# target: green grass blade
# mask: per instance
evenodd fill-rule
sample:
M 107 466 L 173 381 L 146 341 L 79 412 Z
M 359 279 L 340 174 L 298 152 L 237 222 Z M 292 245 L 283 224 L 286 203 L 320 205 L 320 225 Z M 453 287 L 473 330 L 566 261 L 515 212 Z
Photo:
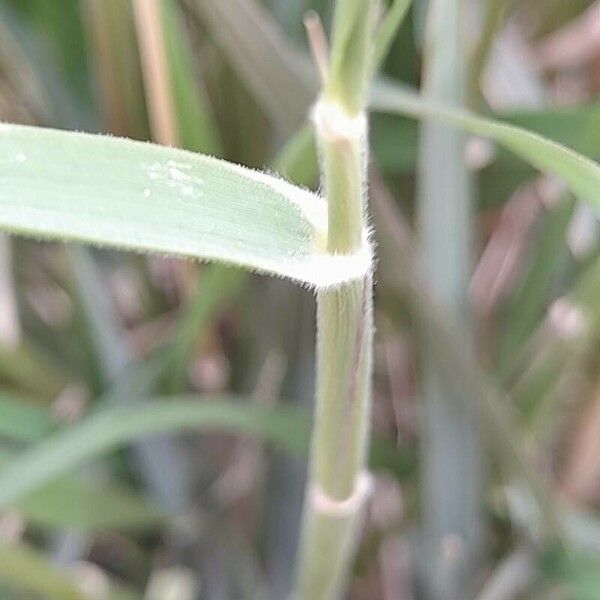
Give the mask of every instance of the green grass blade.
M 69 477 L 62 477 L 17 502 L 13 507 L 29 521 L 48 527 L 64 527 L 88 530 L 154 527 L 164 522 L 165 515 L 134 492 L 125 487 L 104 481 L 100 490 L 98 485 Z M 49 409 L 27 404 L 19 398 L 0 392 L 0 436 L 14 442 L 37 442 L 57 431 L 58 425 Z M 5 466 L 14 457 L 14 453 L 1 450 L 0 455 L 0 465 Z
M 485 433 L 484 441 L 508 480 L 523 482 L 540 516 L 539 522 L 544 529 L 543 533 L 546 539 L 558 540 L 562 539 L 562 527 L 559 523 L 559 512 L 545 481 L 530 464 L 520 445 L 515 443 L 514 432 L 518 430 L 518 422 L 511 397 L 498 387 L 481 367 L 473 354 L 466 352 L 447 352 L 446 348 L 461 348 L 462 332 L 458 331 L 447 311 L 433 298 L 416 269 L 414 255 L 414 243 L 407 224 L 399 217 L 399 213 L 384 194 L 374 194 L 374 217 L 380 236 L 380 267 L 378 272 L 382 284 L 389 290 L 390 298 L 397 306 L 408 306 L 415 322 L 431 327 L 439 343 L 431 348 L 436 351 L 436 359 L 447 375 L 454 397 L 471 401 L 470 406 L 482 421 Z M 390 316 L 404 327 L 406 322 L 397 311 L 389 311 Z
M 373 51 L 371 41 L 375 24 L 373 5 L 365 0 L 337 0 L 332 26 L 331 43 L 331 48 L 329 60 L 329 70 L 323 92 L 329 99 L 339 101 L 351 114 L 355 114 L 364 108 L 364 99 L 370 80 L 370 59 Z
M 563 179 L 582 200 L 591 202 L 595 209 L 600 212 L 600 167 L 592 160 L 560 144 L 531 131 L 479 116 L 467 111 L 450 108 L 418 98 L 398 86 L 388 83 L 378 85 L 373 95 L 371 105 L 373 109 L 379 111 L 406 114 L 420 119 L 425 118 L 439 119 L 449 124 L 457 126 L 471 133 L 488 137 L 518 155 L 538 169 L 551 173 Z
M 21 498 L 103 453 L 144 436 L 172 431 L 198 429 L 227 431 L 260 436 L 292 451 L 302 451 L 307 445 L 308 424 L 300 412 L 282 408 L 272 409 L 228 399 L 217 399 L 210 401 L 182 397 L 161 402 L 140 403 L 134 406 L 107 409 L 90 417 L 73 427 L 57 434 L 16 458 L 0 471 L 0 506 L 12 505 Z
M 327 256 L 323 244 L 327 229 L 325 202 L 317 196 L 273 177 L 216 159 L 179 150 L 122 139 L 3 124 L 0 128 L 0 229 L 11 233 L 64 241 L 78 241 L 128 250 L 159 253 L 228 263 L 293 279 L 305 285 L 321 288 L 360 277 L 369 269 L 370 257 L 367 248 L 351 256 Z
M 371 62 L 371 70 L 374 73 L 381 67 L 393 43 L 395 37 L 407 14 L 413 0 L 393 0 L 392 4 L 387 12 L 378 28 L 374 44 L 373 56 Z
M 494 119 L 507 124 L 523 128 L 566 146 L 579 153 L 592 159 L 600 156 L 600 103 L 595 103 L 574 107 L 549 108 L 542 110 L 513 110 L 496 113 Z M 379 113 L 372 116 L 370 125 L 372 137 L 375 141 L 374 152 L 378 165 L 387 174 L 409 173 L 414 170 L 416 163 L 416 140 L 418 125 L 415 121 L 402 115 Z M 534 178 L 537 173 L 533 167 L 508 150 L 499 147 L 494 160 L 479 172 L 479 205 L 486 208 L 501 205 L 525 182 Z
M 56 433 L 14 459 L 0 469 L 0 507 L 14 506 L 30 497 L 73 470 L 116 448 L 149 435 L 198 429 L 236 433 L 257 436 L 294 453 L 307 452 L 310 432 L 310 417 L 304 410 L 287 407 L 269 408 L 231 398 L 215 398 L 201 401 L 196 397 L 174 397 L 159 401 L 147 402 L 125 407 L 118 406 L 105 409 L 74 426 Z M 415 461 L 411 453 L 401 452 L 384 440 L 375 439 L 372 446 L 370 462 L 372 469 L 386 469 L 401 481 L 415 471 Z
M 162 13 L 165 43 L 173 88 L 174 101 L 177 115 L 180 145 L 186 149 L 216 155 L 222 155 L 222 150 L 217 127 L 210 112 L 207 99 L 198 85 L 194 71 L 190 47 L 186 40 L 179 8 L 176 2 L 170 0 L 162 3 Z
M 570 148 L 583 155 L 593 159 L 600 157 L 600 103 L 596 102 L 590 104 L 573 107 L 554 107 L 541 110 L 513 110 L 496 114 L 495 118 L 503 122 L 532 131 Z M 535 176 L 535 170 L 528 164 L 521 161 L 513 153 L 500 148 L 495 160 L 481 171 L 480 178 L 481 183 L 482 203 L 486 206 L 501 204 L 516 191 L 521 184 Z
M 126 486 L 107 481 L 100 483 L 69 476 L 63 476 L 17 500 L 11 508 L 15 510 L 29 522 L 45 528 L 67 528 L 82 531 L 94 531 L 110 529 L 146 530 L 164 525 L 167 515 L 147 500 Z M 0 453 L 0 466 L 5 467 L 15 457 L 14 453 L 3 450 Z M 50 412 L 46 411 L 47 420 L 51 422 Z

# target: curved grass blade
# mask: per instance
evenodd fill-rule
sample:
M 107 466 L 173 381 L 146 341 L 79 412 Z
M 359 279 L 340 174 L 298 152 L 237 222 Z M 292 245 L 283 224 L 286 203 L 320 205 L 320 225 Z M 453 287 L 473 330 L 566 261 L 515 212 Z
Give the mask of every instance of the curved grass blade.
M 417 118 L 427 118 L 438 119 L 461 128 L 477 135 L 488 137 L 518 155 L 537 168 L 562 178 L 582 200 L 589 201 L 600 213 L 600 167 L 592 160 L 558 143 L 525 129 L 478 116 L 468 111 L 449 108 L 422 99 L 389 82 L 380 82 L 374 91 L 371 104 L 372 109 L 378 111 L 405 114 Z
M 0 470 L 0 508 L 12 505 L 19 499 L 47 484 L 66 472 L 81 466 L 98 455 L 131 441 L 150 435 L 172 431 L 198 429 L 227 431 L 259 436 L 292 451 L 299 452 L 306 448 L 309 427 L 304 413 L 290 409 L 271 409 L 230 399 L 216 399 L 198 402 L 198 398 L 179 398 L 163 402 L 150 402 L 132 406 L 107 409 L 90 417 L 76 426 L 55 435 L 13 460 Z
M 303 454 L 307 451 L 310 432 L 310 415 L 301 409 L 286 407 L 270 408 L 242 401 L 238 398 L 215 398 L 199 401 L 198 396 L 188 397 L 179 396 L 135 405 L 111 407 L 93 415 L 69 429 L 60 431 L 18 456 L 0 469 L 0 508 L 20 503 L 66 474 L 107 452 L 135 440 L 154 434 L 199 429 L 252 435 L 276 444 L 290 452 Z M 400 480 L 413 473 L 415 466 L 414 455 L 398 451 L 394 446 L 376 438 L 371 446 L 370 468 L 387 470 Z
M 61 527 L 75 528 L 79 530 L 120 529 L 139 529 L 156 527 L 164 522 L 166 515 L 127 487 L 109 482 L 103 482 L 100 495 L 98 485 L 71 477 L 61 477 L 48 485 L 23 498 L 13 507 L 28 520 L 43 526 L 56 528 Z M 49 409 L 31 404 L 17 397 L 0 391 L 0 436 L 12 442 L 24 443 L 37 442 L 57 431 L 58 425 Z M 0 449 L 0 465 L 5 466 L 15 456 L 12 451 Z
M 583 155 L 593 159 L 600 157 L 600 103 L 595 103 L 573 107 L 554 107 L 541 110 L 512 110 L 494 115 L 497 120 L 532 131 L 566 146 Z M 498 152 L 495 160 L 483 169 L 480 174 L 481 201 L 484 206 L 499 206 L 514 193 L 518 187 L 535 176 L 535 171 L 532 166 L 522 161 L 508 150 Z
M 229 263 L 295 280 L 310 287 L 323 288 L 363 276 L 370 266 L 370 254 L 366 243 L 359 253 L 346 256 L 327 255 L 324 242 L 327 229 L 326 205 L 320 197 L 277 178 L 214 158 L 150 144 L 109 137 L 14 125 L 2 124 L 0 130 L 0 230 L 45 239 L 82 242 L 128 250 L 159 253 Z

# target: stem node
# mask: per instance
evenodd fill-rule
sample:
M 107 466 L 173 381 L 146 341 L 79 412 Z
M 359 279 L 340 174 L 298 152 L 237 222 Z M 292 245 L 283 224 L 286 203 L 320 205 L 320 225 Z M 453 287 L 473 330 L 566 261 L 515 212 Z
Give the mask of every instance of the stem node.
M 366 139 L 367 129 L 367 120 L 365 112 L 361 111 L 354 115 L 349 114 L 343 106 L 335 101 L 322 97 L 320 97 L 313 107 L 312 114 L 312 120 L 316 130 L 317 138 L 327 142 L 332 142 L 345 141 L 362 144 L 362 141 Z
M 359 513 L 366 504 L 372 492 L 373 486 L 373 476 L 367 471 L 362 471 L 356 479 L 354 489 L 350 496 L 342 500 L 338 500 L 332 497 L 316 483 L 311 484 L 309 500 L 314 511 L 330 518 L 347 518 Z

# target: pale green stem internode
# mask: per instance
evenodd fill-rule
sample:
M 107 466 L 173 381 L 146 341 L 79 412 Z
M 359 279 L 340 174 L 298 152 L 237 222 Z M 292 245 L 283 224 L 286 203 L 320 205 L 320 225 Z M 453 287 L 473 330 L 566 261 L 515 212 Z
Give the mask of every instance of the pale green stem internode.
M 361 528 L 365 507 L 371 491 L 371 477 L 365 469 L 370 431 L 372 318 L 372 279 L 369 273 L 365 278 L 318 292 L 317 300 L 317 370 L 315 415 L 295 600 L 333 600 L 339 598 L 345 589 Z M 319 152 L 321 175 L 328 203 L 328 228 L 327 251 L 333 254 L 355 254 L 369 244 L 366 225 L 367 120 L 364 110 L 371 45 L 372 8 L 367 1 L 341 0 L 336 7 L 331 55 L 325 76 L 323 93 L 314 106 L 312 115 Z

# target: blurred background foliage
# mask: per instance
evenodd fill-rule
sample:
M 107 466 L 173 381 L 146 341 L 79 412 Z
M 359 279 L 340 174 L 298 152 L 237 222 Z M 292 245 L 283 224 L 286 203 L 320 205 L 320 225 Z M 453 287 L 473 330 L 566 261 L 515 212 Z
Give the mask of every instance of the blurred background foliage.
M 270 280 L 229 268 L 1 237 L 0 242 L 0 463 L 0 598 L 5 599 L 170 599 L 286 598 L 293 573 L 313 388 L 314 302 L 311 294 L 282 281 Z M 372 466 L 377 481 L 349 597 L 355 599 L 454 598 L 427 584 L 427 529 L 422 527 L 423 460 L 429 441 L 421 408 L 421 324 L 438 323 L 437 360 L 476 406 L 486 396 L 503 405 L 494 420 L 509 414 L 510 437 L 503 445 L 482 443 L 482 492 L 480 551 L 469 571 L 470 595 L 482 599 L 600 599 L 600 283 L 598 222 L 591 210 L 568 195 L 558 181 L 538 173 L 511 154 L 480 138 L 467 139 L 465 160 L 474 191 L 472 271 L 468 287 L 477 364 L 461 361 L 462 343 L 417 276 L 413 231 L 419 213 L 417 173 L 435 176 L 439 155 L 418 152 L 419 124 L 399 115 L 372 115 L 372 214 L 380 258 L 376 280 L 376 335 Z M 302 28 L 302 15 L 314 8 L 328 25 L 333 3 L 323 0 L 36 0 L 0 0 L 0 120 L 105 133 L 176 145 L 284 175 L 299 184 L 317 188 L 317 169 L 306 117 L 317 87 Z M 600 2 L 588 0 L 468 0 L 468 104 L 480 112 L 540 132 L 596 160 L 600 155 Z M 420 85 L 427 0 L 416 0 L 392 43 L 381 74 L 415 88 Z M 561 535 L 547 535 L 547 521 L 532 506 L 532 482 L 541 480 L 547 511 Z M 462 547 L 451 534 L 442 539 L 440 570 L 451 570 Z M 472 474 L 459 471 L 432 483 L 441 491 L 471 485 Z M 531 478 L 507 476 L 514 455 L 522 458 Z M 161 86 L 170 92 L 161 113 Z M 439 230 L 439 239 L 452 238 L 453 232 Z

